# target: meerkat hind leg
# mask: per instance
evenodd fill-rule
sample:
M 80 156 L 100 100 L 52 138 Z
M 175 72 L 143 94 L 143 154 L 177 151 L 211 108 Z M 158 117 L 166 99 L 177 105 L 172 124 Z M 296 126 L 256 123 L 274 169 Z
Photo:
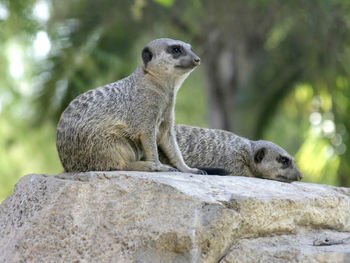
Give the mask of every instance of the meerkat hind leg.
M 140 160 L 128 162 L 124 168 L 125 170 L 136 171 L 141 171 L 162 172 L 173 172 L 179 170 L 175 168 L 167 165 L 164 165 L 159 162 L 158 151 L 156 141 L 155 133 L 151 132 L 141 134 L 140 139 L 143 150 L 144 160 Z

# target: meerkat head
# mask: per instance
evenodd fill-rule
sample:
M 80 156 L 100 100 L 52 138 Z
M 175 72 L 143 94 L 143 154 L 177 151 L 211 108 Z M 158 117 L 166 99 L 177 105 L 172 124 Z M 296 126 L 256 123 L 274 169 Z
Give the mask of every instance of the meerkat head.
M 165 77 L 172 79 L 175 79 L 179 78 L 184 80 L 194 69 L 194 68 L 200 64 L 200 59 L 193 51 L 190 44 L 185 43 L 181 41 L 165 38 L 163 38 L 154 40 L 147 45 L 142 51 L 142 59 L 143 67 L 144 71 L 156 77 L 164 78 Z
M 261 140 L 259 141 L 252 141 L 252 147 L 250 168 L 252 172 L 256 177 L 270 179 L 285 182 L 299 181 L 302 179 L 302 175 L 295 165 L 295 161 L 293 157 L 289 155 L 286 151 L 277 145 L 273 143 L 268 141 Z

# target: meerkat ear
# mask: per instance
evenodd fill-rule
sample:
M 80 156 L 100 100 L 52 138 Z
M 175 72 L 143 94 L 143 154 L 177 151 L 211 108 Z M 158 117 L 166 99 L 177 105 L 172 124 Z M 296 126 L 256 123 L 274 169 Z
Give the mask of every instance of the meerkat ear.
M 148 62 L 152 60 L 153 55 L 149 48 L 147 47 L 145 47 L 142 51 L 142 58 L 145 65 L 147 65 Z
M 254 158 L 255 163 L 260 163 L 263 159 L 264 158 L 266 149 L 265 148 L 261 148 L 255 153 Z

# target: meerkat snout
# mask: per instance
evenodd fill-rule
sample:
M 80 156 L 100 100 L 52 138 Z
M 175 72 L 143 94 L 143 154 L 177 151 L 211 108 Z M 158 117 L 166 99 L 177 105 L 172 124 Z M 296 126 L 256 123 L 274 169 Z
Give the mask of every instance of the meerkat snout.
M 192 61 L 194 66 L 195 67 L 200 65 L 200 59 L 192 50 L 191 48 L 190 53 L 193 59 Z
M 303 176 L 299 170 L 295 167 L 294 169 L 296 170 L 296 175 L 297 181 L 301 181 L 303 177 Z
M 195 65 L 200 65 L 200 59 L 201 58 L 197 57 L 193 59 Z

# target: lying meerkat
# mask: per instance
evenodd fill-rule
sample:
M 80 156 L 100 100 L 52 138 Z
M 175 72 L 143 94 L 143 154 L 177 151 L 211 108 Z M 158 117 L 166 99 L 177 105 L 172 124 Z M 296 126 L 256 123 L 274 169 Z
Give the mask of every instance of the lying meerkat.
M 262 140 L 254 141 L 241 137 L 233 133 L 226 131 L 214 129 L 209 129 L 176 124 L 175 126 L 177 142 L 185 162 L 189 165 L 195 167 L 206 167 L 207 172 L 215 173 L 215 167 L 221 167 L 227 170 L 230 175 L 255 177 L 275 180 L 285 182 L 300 181 L 302 176 L 295 164 L 294 158 L 283 149 L 277 145 L 271 142 Z M 167 159 L 161 154 L 160 158 L 163 163 L 167 163 Z M 223 173 L 219 169 L 218 174 Z
M 206 172 L 195 168 L 190 168 L 184 161 L 176 141 L 174 127 L 174 112 L 176 95 L 183 82 L 200 62 L 200 58 L 194 53 L 190 45 L 181 41 L 165 38 L 151 41 L 142 51 L 142 63 L 130 76 L 118 81 L 86 92 L 72 101 L 62 114 L 57 128 L 56 145 L 61 162 L 66 172 L 79 172 L 97 170 L 170 171 L 178 170 L 184 172 L 201 174 Z M 170 166 L 162 164 L 159 160 L 157 146 L 164 152 Z

